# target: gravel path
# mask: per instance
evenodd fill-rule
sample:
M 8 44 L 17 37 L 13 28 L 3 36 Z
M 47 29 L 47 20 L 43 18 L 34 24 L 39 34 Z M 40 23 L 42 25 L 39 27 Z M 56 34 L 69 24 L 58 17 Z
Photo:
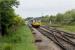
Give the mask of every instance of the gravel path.
M 35 39 L 35 43 L 38 49 L 39 50 L 61 50 L 61 48 L 54 43 L 52 42 L 54 41 L 52 41 L 43 35 L 34 28 L 33 29 L 34 31 L 32 32 L 36 34 L 33 34 Z

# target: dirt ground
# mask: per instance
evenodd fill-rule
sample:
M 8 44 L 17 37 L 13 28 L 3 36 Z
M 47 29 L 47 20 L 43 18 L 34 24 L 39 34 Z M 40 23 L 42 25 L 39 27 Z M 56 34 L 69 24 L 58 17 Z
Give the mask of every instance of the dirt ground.
M 33 30 L 33 35 L 35 39 L 35 43 L 38 49 L 39 50 L 61 50 L 61 48 L 52 41 L 43 35 L 38 31 L 34 28 L 33 27 L 34 32 Z

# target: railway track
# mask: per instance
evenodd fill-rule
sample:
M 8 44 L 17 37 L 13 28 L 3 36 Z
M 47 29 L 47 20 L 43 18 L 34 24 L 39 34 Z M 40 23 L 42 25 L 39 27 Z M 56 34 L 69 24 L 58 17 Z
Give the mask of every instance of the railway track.
M 55 43 L 60 47 L 63 49 L 61 50 L 75 50 L 75 41 L 73 41 L 73 38 L 75 40 L 75 35 L 74 37 L 75 34 L 72 34 L 61 31 L 51 28 L 50 28 L 46 26 L 41 26 L 43 27 L 37 28 L 37 30 L 47 37 Z
M 71 42 L 72 41 L 74 41 L 73 43 L 75 43 L 75 39 L 75 34 L 69 33 L 62 31 L 52 28 L 50 28 L 47 26 L 43 27 L 42 25 L 42 28 L 44 28 L 50 31 L 55 32 L 58 34 L 59 34 Z
M 70 33 L 58 30 L 54 28 L 51 28 L 47 26 L 41 26 L 44 28 L 50 31 L 51 30 L 59 33 L 64 34 L 64 35 L 69 37 L 75 39 L 75 34 Z M 66 34 L 65 35 L 65 33 L 66 33 Z

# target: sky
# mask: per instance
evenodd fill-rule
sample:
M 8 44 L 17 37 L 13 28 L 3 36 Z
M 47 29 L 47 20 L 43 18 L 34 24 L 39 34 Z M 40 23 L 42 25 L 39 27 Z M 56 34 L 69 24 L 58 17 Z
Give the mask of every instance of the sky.
M 17 0 L 21 3 L 20 4 L 18 8 L 15 8 L 16 13 L 20 15 L 22 18 L 33 17 L 38 17 L 46 15 L 56 15 L 58 13 L 63 13 L 69 10 L 74 9 L 75 9 L 75 0 Z

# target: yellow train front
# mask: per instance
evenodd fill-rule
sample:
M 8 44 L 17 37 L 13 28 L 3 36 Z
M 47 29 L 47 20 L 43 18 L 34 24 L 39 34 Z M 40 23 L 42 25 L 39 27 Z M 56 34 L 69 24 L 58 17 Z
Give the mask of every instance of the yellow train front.
M 41 26 L 41 22 L 32 22 L 32 27 L 37 28 L 39 28 Z

